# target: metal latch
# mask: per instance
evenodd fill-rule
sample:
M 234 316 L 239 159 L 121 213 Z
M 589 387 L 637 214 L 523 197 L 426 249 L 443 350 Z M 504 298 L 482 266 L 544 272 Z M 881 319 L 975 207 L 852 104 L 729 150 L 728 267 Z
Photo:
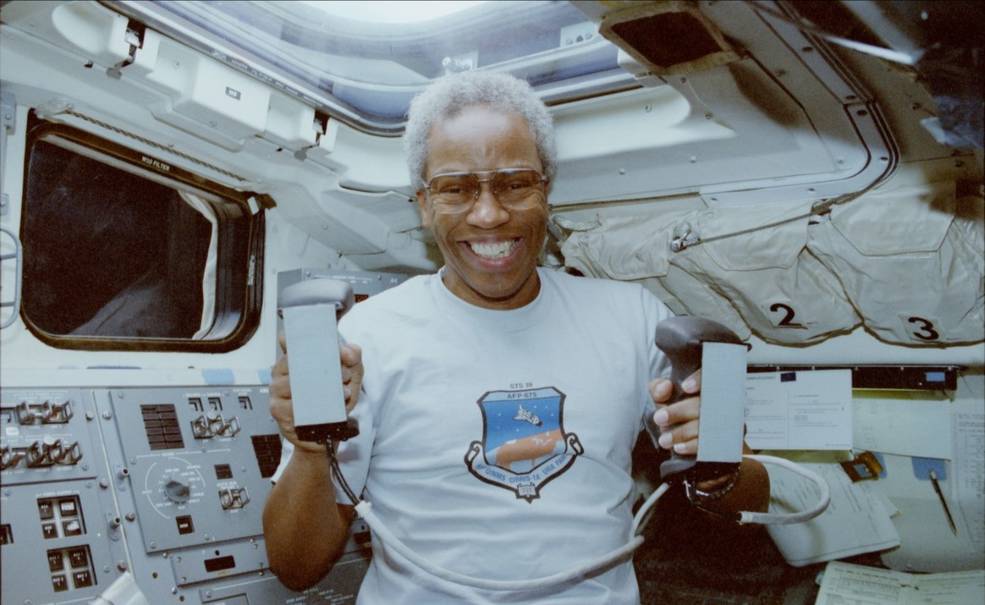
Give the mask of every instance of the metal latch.
M 133 63 L 136 58 L 136 54 L 139 49 L 143 47 L 143 40 L 146 27 L 142 24 L 133 20 L 129 20 L 124 38 L 129 46 L 128 56 L 117 64 L 107 69 L 107 75 L 115 79 L 120 79 L 122 73 L 122 69 Z

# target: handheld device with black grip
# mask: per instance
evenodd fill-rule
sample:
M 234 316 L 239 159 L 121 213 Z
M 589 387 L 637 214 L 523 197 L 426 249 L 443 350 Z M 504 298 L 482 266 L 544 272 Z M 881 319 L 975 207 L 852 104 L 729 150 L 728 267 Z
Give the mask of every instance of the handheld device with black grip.
M 322 443 L 346 440 L 358 434 L 358 426 L 355 420 L 348 417 L 343 389 L 337 322 L 353 305 L 354 297 L 350 283 L 328 279 L 311 279 L 294 284 L 281 291 L 278 302 L 278 313 L 283 320 L 285 337 L 290 358 L 290 381 L 296 434 L 301 440 Z
M 656 330 L 656 345 L 670 360 L 672 371 L 670 379 L 673 385 L 673 392 L 669 404 L 678 401 L 686 396 L 681 387 L 684 380 L 702 368 L 702 359 L 707 358 L 706 345 L 727 345 L 721 348 L 730 359 L 722 366 L 704 369 L 702 373 L 701 412 L 699 419 L 699 456 L 686 456 L 675 453 L 659 467 L 663 481 L 683 479 L 686 472 L 694 482 L 721 476 L 735 471 L 741 459 L 741 437 L 744 408 L 745 344 L 728 328 L 711 320 L 688 316 L 680 316 L 661 321 Z M 714 441 L 727 442 L 730 452 L 716 460 L 714 454 L 711 461 L 701 455 L 703 441 L 705 445 L 719 445 Z M 717 412 L 727 417 L 724 428 L 715 426 Z M 735 440 L 732 431 L 738 431 L 738 451 L 735 453 Z M 725 401 L 717 401 L 724 395 Z

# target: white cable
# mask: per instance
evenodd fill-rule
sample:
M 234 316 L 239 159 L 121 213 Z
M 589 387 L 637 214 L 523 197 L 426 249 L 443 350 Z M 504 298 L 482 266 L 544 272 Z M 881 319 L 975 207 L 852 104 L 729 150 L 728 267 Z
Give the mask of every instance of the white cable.
M 775 513 L 741 512 L 739 516 L 739 523 L 745 524 L 750 523 L 775 525 L 780 524 L 791 524 L 805 522 L 818 516 L 826 510 L 830 501 L 830 489 L 826 481 L 818 474 L 807 468 L 780 457 L 761 455 L 745 455 L 744 457 L 758 461 L 765 464 L 776 464 L 810 480 L 817 486 L 819 494 L 819 500 L 813 508 L 796 513 L 783 514 Z
M 429 574 L 453 583 L 486 590 L 519 591 L 548 588 L 583 578 L 633 553 L 645 541 L 641 534 L 648 521 L 647 514 L 655 504 L 671 487 L 671 483 L 665 481 L 650 495 L 634 516 L 632 527 L 632 538 L 624 545 L 590 562 L 583 563 L 572 569 L 540 578 L 521 580 L 491 580 L 473 577 L 440 567 L 414 552 L 389 530 L 373 510 L 369 502 L 361 501 L 355 507 L 356 512 L 366 522 L 385 548 L 391 549 L 415 566 Z M 821 476 L 806 468 L 782 458 L 762 455 L 745 455 L 744 457 L 766 464 L 777 464 L 812 481 L 817 485 L 820 498 L 814 508 L 795 513 L 761 513 L 744 511 L 738 514 L 737 521 L 741 524 L 790 524 L 804 522 L 817 516 L 826 510 L 830 500 L 830 488 Z
M 633 520 L 632 535 L 640 534 L 647 523 L 644 520 L 648 512 L 671 486 L 670 482 L 664 482 L 650 495 L 637 512 Z
M 518 591 L 542 589 L 580 579 L 624 557 L 630 556 L 644 541 L 643 536 L 635 536 L 626 544 L 589 563 L 580 565 L 573 569 L 539 578 L 523 580 L 492 580 L 477 578 L 451 571 L 432 563 L 414 552 L 390 531 L 373 511 L 369 502 L 363 500 L 355 507 L 356 511 L 375 533 L 385 547 L 390 548 L 419 568 L 432 575 L 456 584 L 461 584 L 485 590 Z

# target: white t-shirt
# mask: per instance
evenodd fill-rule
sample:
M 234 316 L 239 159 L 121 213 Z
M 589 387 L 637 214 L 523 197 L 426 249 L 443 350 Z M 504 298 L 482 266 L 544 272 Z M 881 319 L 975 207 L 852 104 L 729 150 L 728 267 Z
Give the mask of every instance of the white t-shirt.
M 657 323 L 671 314 L 661 302 L 639 285 L 570 276 L 540 268 L 541 289 L 536 299 L 521 309 L 501 311 L 478 308 L 454 296 L 436 275 L 415 277 L 356 306 L 340 323 L 345 340 L 362 346 L 365 371 L 362 394 L 353 414 L 359 422 L 360 436 L 342 444 L 338 452 L 342 472 L 352 489 L 371 502 L 375 512 L 411 549 L 438 565 L 466 575 L 499 580 L 520 580 L 554 574 L 593 559 L 626 543 L 630 536 L 632 495 L 631 454 L 644 414 L 654 411 L 646 384 L 664 372 L 665 359 L 653 343 Z M 360 589 L 359 604 L 521 603 L 634 604 L 640 600 L 631 561 L 572 585 L 531 593 L 479 591 L 428 576 L 384 549 L 374 534 L 372 563 Z M 286 442 L 278 477 L 293 449 Z M 342 489 L 336 489 L 338 502 L 349 503 Z

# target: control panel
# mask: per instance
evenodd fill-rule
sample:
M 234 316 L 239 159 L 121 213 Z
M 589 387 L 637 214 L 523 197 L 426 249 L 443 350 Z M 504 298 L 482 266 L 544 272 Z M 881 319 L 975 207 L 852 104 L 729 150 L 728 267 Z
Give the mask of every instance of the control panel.
M 343 558 L 319 585 L 300 594 L 284 587 L 269 571 L 262 531 L 262 510 L 280 457 L 281 441 L 270 412 L 267 386 L 240 386 L 42 390 L 38 389 L 0 389 L 0 537 L 3 603 L 82 603 L 96 598 L 115 582 L 128 575 L 150 603 L 208 603 L 239 604 L 353 602 L 369 560 L 368 529 L 358 521 Z
M 151 605 L 168 604 L 258 605 L 320 603 L 353 604 L 370 559 L 369 528 L 357 518 L 342 558 L 319 584 L 299 594 L 284 587 L 269 571 L 262 528 L 262 513 L 281 454 L 281 438 L 269 411 L 269 391 L 266 385 L 215 384 L 183 387 L 163 376 L 146 382 L 166 386 L 51 389 L 37 388 L 0 389 L 0 564 L 3 578 L 0 599 L 3 603 L 87 603 L 106 593 L 115 582 L 131 582 Z M 305 279 L 329 278 L 351 283 L 357 302 L 402 282 L 406 275 L 367 272 L 300 269 L 278 275 L 279 289 Z
M 130 566 L 122 536 L 120 513 L 113 493 L 105 479 L 107 460 L 92 404 L 92 394 L 83 390 L 31 391 L 1 390 L 0 397 L 0 519 L 3 537 L 2 543 L 3 601 L 15 603 L 77 601 L 97 595 Z

